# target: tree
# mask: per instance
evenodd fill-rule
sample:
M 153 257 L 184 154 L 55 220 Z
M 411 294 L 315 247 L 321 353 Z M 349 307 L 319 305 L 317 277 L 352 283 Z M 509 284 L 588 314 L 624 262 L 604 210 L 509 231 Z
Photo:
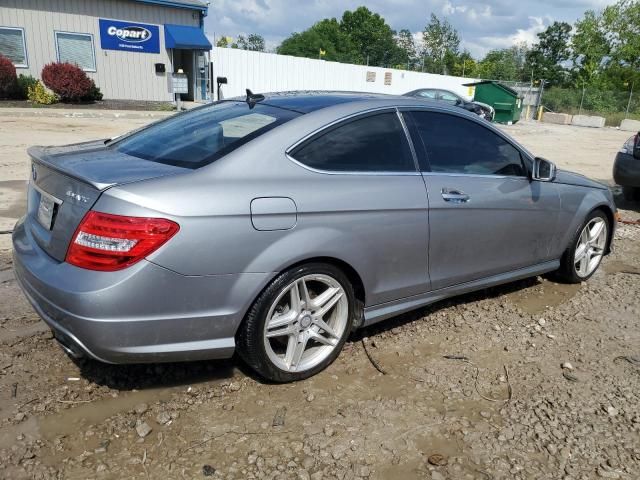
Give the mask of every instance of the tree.
M 616 4 L 606 7 L 602 14 L 602 26 L 610 46 L 610 69 L 607 75 L 619 84 L 640 83 L 640 1 L 626 0 L 620 0 Z
M 425 58 L 425 65 L 428 72 L 447 74 L 447 67 L 445 59 L 449 53 L 449 58 L 455 57 L 459 50 L 460 40 L 457 32 L 453 27 L 446 19 L 440 20 L 436 15 L 432 13 L 430 18 L 430 22 L 426 25 L 422 35 L 424 48 L 422 54 Z
M 592 84 L 598 80 L 598 76 L 605 68 L 610 55 L 610 48 L 603 22 L 602 14 L 598 14 L 592 10 L 585 12 L 584 18 L 576 22 L 575 27 L 575 33 L 572 39 L 572 55 L 574 79 L 578 86 L 582 86 L 586 84 Z
M 224 48 L 228 48 L 230 45 L 229 41 L 231 39 L 230 38 L 226 36 L 223 36 L 219 38 L 216 43 L 216 47 Z
M 525 76 L 528 74 L 535 79 L 545 79 L 552 85 L 559 85 L 565 83 L 567 79 L 567 71 L 564 63 L 568 61 L 571 55 L 570 48 L 571 32 L 572 28 L 570 24 L 556 21 L 537 35 L 538 41 L 527 54 Z
M 478 65 L 476 61 L 472 56 L 469 51 L 466 50 L 455 56 L 452 60 L 449 71 L 451 75 L 462 77 L 478 77 L 477 73 Z
M 223 34 L 216 42 L 216 47 L 237 49 L 241 47 L 239 47 L 238 42 L 242 44 L 246 44 L 246 41 L 242 35 L 239 35 L 237 41 L 233 42 L 232 38 Z
M 410 70 L 415 68 L 418 60 L 417 49 L 413 35 L 408 29 L 402 29 L 396 34 L 395 39 L 397 45 L 400 50 L 399 53 L 399 60 L 401 60 L 402 67 Z
M 365 7 L 360 7 L 354 11 L 345 11 L 341 20 L 333 18 L 322 20 L 303 32 L 293 34 L 282 42 L 277 49 L 277 53 L 312 58 L 318 58 L 320 50 L 326 51 L 323 59 L 342 62 L 362 64 L 367 62 L 371 65 L 384 66 L 395 65 L 402 62 L 404 57 L 401 48 L 396 44 L 393 31 L 380 15 L 371 12 Z
M 395 64 L 402 59 L 402 53 L 395 42 L 393 30 L 379 14 L 371 12 L 368 8 L 362 6 L 353 11 L 344 11 L 340 25 L 342 31 L 347 34 L 357 54 L 356 63 L 364 63 L 377 66 L 387 66 Z
M 527 53 L 527 49 L 526 44 L 522 43 L 508 48 L 490 51 L 477 65 L 475 74 L 482 78 L 496 80 L 520 80 L 524 74 L 523 70 Z
M 285 55 L 312 58 L 318 58 L 321 49 L 327 53 L 323 56 L 324 60 L 352 63 L 357 55 L 347 34 L 341 29 L 339 21 L 334 18 L 330 19 L 325 19 L 315 24 L 310 28 L 302 32 L 293 34 L 282 42 L 282 43 L 277 49 L 277 53 Z
M 249 34 L 246 38 L 242 35 L 239 35 L 236 42 L 230 46 L 233 48 L 238 48 L 243 50 L 258 51 L 265 51 L 265 42 L 263 37 L 257 34 Z

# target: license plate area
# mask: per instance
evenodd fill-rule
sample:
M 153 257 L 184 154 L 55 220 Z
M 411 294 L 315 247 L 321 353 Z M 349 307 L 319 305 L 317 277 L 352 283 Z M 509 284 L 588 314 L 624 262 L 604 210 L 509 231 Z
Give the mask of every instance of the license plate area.
M 37 220 L 42 226 L 48 230 L 52 229 L 54 217 L 58 207 L 59 202 L 52 196 L 40 190 L 40 199 L 37 211 Z

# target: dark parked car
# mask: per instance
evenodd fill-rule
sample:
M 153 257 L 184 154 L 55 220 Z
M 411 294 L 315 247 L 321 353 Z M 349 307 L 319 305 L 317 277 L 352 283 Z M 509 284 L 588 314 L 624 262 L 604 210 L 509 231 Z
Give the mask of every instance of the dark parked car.
M 406 96 L 417 98 L 421 98 L 445 102 L 451 105 L 457 106 L 473 113 L 489 121 L 493 120 L 495 113 L 494 108 L 487 104 L 480 102 L 466 100 L 462 97 L 452 91 L 440 89 L 429 89 L 419 89 L 403 94 Z
M 616 184 L 622 186 L 625 199 L 630 201 L 635 200 L 640 200 L 640 132 L 628 140 L 617 154 L 614 165 L 613 174 Z

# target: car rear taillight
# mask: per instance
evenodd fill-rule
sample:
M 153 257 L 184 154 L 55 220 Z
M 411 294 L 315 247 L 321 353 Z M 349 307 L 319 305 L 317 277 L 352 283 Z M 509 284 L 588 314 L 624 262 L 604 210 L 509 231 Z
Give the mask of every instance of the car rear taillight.
M 634 150 L 640 149 L 640 134 L 636 134 L 628 139 L 623 146 L 622 150 L 621 151 L 622 153 L 626 153 L 630 155 L 634 155 Z
M 85 269 L 104 271 L 114 271 L 123 269 L 139 261 L 155 251 L 179 231 L 179 224 L 167 219 L 123 216 L 93 211 L 89 211 L 82 220 L 74 235 L 66 256 L 66 262 Z

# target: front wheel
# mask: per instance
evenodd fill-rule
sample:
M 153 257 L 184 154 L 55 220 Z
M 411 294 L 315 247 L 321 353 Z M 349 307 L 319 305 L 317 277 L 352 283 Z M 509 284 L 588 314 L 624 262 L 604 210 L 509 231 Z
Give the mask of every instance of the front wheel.
M 344 274 L 336 267 L 326 264 L 307 264 L 280 274 L 255 301 L 239 330 L 237 337 L 238 351 L 243 360 L 265 379 L 276 382 L 288 382 L 302 380 L 318 373 L 335 360 L 349 335 L 354 318 L 355 298 L 352 286 Z
M 609 221 L 606 215 L 600 210 L 596 210 L 589 215 L 578 232 L 570 246 L 564 254 L 561 261 L 561 266 L 557 273 L 561 280 L 571 283 L 579 283 L 588 279 L 594 274 L 599 267 L 608 245 L 609 237 Z

